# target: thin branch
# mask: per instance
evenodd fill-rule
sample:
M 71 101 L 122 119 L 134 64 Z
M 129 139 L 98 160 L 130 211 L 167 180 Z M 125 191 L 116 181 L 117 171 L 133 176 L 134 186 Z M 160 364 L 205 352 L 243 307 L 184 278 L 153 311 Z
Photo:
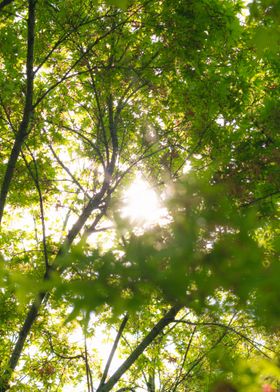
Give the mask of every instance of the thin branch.
M 1 97 L 0 95 L 0 103 L 3 109 L 7 119 L 7 122 L 10 127 L 14 133 L 15 134 L 16 134 L 16 130 L 11 120 L 10 114 L 5 105 L 2 98 Z
M 108 144 L 105 127 L 103 119 L 103 114 L 101 108 L 100 102 L 99 99 L 99 95 L 96 86 L 93 73 L 89 63 L 87 60 L 87 67 L 90 75 L 91 81 L 91 86 L 93 90 L 98 112 L 98 116 L 101 127 L 104 145 L 105 145 L 106 156 L 107 164 L 109 161 L 109 151 Z
M 122 100 L 122 97 L 120 100 L 118 104 L 116 112 L 115 121 L 118 121 L 119 117 L 119 116 L 121 112 L 129 101 L 135 94 L 146 86 L 149 85 L 150 82 L 149 81 L 145 81 L 139 85 L 132 90 L 130 94 L 128 94 L 126 98 Z M 128 93 L 130 89 L 134 83 L 133 81 L 127 89 L 127 91 Z M 125 93 L 124 96 L 125 98 Z
M 252 339 L 245 335 L 241 332 L 236 330 L 236 329 L 231 326 L 216 322 L 197 322 L 199 323 L 182 320 L 174 320 L 175 323 L 183 323 L 188 325 L 199 326 L 215 326 L 223 328 L 236 334 L 242 338 L 247 341 L 257 350 L 263 355 L 267 357 L 267 358 L 271 358 L 265 353 L 257 346 L 261 346 L 268 350 L 273 351 L 267 347 L 262 344 L 256 342 Z
M 36 74 L 40 69 L 47 61 L 56 49 L 64 42 L 75 32 L 81 27 L 88 23 L 91 23 L 103 17 L 104 16 L 100 17 L 85 23 L 85 19 L 77 26 L 74 27 L 69 31 L 65 33 L 59 38 L 51 49 L 41 61 L 34 71 L 34 74 Z
M 36 160 L 34 156 L 30 150 L 28 149 L 30 155 L 32 159 L 35 170 L 35 174 L 33 173 L 29 164 L 27 161 L 23 152 L 21 153 L 28 171 L 30 175 L 33 180 L 38 193 L 39 199 L 40 213 L 40 217 L 42 229 L 42 236 L 43 250 L 45 262 L 45 270 L 47 274 L 49 270 L 48 252 L 47 248 L 46 231 L 45 221 L 44 206 L 42 193 L 39 178 L 39 174 L 37 165 Z
M 65 171 L 70 177 L 72 180 L 77 186 L 84 194 L 89 200 L 91 197 L 79 182 L 74 176 L 69 169 L 61 160 L 54 150 L 51 144 L 49 142 L 48 145 L 54 157 L 58 163 Z
M 183 368 L 184 368 L 187 357 L 190 350 L 191 345 L 195 334 L 197 329 L 197 327 L 196 325 L 192 331 L 187 347 L 185 351 L 184 355 L 180 368 L 179 373 L 174 383 L 174 387 L 172 388 L 172 392 L 175 392 L 178 385 L 179 385 L 179 381 L 182 376 Z
M 148 150 L 148 148 L 145 152 L 145 153 L 136 160 L 130 164 L 130 165 L 124 172 L 120 174 L 114 185 L 111 189 L 110 192 L 112 193 L 117 187 L 123 179 L 131 170 L 134 167 L 138 164 L 145 159 L 149 158 L 168 148 L 168 146 L 163 146 L 165 147 L 162 147 L 157 150 L 145 155 L 145 154 Z
M 276 190 L 278 191 L 275 191 L 261 197 L 256 198 L 249 202 L 248 202 L 241 204 L 242 209 L 243 208 L 249 206 L 258 202 L 266 199 L 270 197 L 274 197 L 272 196 L 280 194 L 280 190 Z
M 73 27 L 72 29 L 61 36 L 56 42 L 52 48 L 47 54 L 41 61 L 34 71 L 35 75 L 39 70 L 47 61 L 55 50 L 64 42 L 74 33 L 78 31 L 80 27 L 93 23 L 108 16 L 109 15 L 109 11 L 106 12 L 106 13 L 102 15 L 95 18 L 91 19 L 84 18 L 78 25 Z
M 207 354 L 208 353 L 212 351 L 224 338 L 227 334 L 228 332 L 227 328 L 222 334 L 210 348 L 210 349 L 205 352 L 201 355 L 200 355 L 193 361 L 189 364 L 191 365 L 187 372 L 181 377 L 181 380 L 177 380 L 177 387 L 184 381 L 186 380 L 189 375 L 193 370 L 196 367 L 203 361 Z M 236 315 L 236 313 L 234 313 L 230 320 L 228 324 L 228 326 L 230 326 L 234 319 Z M 175 323 L 181 322 L 185 321 L 181 319 L 179 320 L 174 320 Z M 196 323 L 195 326 L 196 328 Z
M 205 126 L 201 133 L 198 141 L 194 147 L 188 153 L 184 160 L 184 162 L 180 165 L 179 166 L 173 174 L 173 177 L 175 177 L 175 179 L 179 172 L 185 164 L 187 160 L 188 160 L 196 153 L 198 149 L 202 144 L 203 139 L 208 129 L 211 124 L 211 122 Z
M 211 347 L 209 350 L 200 356 L 192 362 L 190 367 L 186 373 L 182 376 L 181 380 L 178 380 L 177 383 L 177 387 L 184 381 L 185 381 L 194 369 L 196 367 L 204 360 L 207 354 L 208 351 L 209 352 L 212 350 L 223 340 L 227 333 L 227 331 L 224 331 L 223 333 L 216 341 Z
M 110 177 L 112 174 L 112 168 L 113 166 L 114 168 L 117 157 L 118 151 L 118 138 L 116 125 L 114 119 L 113 99 L 111 94 L 110 93 L 107 103 L 108 107 L 109 123 L 109 128 L 111 137 L 112 147 L 113 149 L 112 154 L 111 161 L 108 166 L 108 173 Z
M 135 82 L 136 81 L 132 80 L 127 87 L 120 99 L 117 106 L 116 112 L 116 116 L 118 117 L 121 111 L 127 103 L 131 97 L 135 94 L 142 88 L 150 83 L 150 82 L 146 80 L 138 86 L 127 96 L 128 93 L 132 87 L 135 83 Z M 130 69 L 135 73 L 136 73 L 137 77 L 141 80 L 141 71 L 144 71 L 152 62 L 155 58 L 159 55 L 160 51 L 157 51 L 149 60 L 149 61 L 140 68 L 138 72 L 135 67 Z
M 66 33 L 60 38 L 57 41 L 52 48 L 40 63 L 35 69 L 34 71 L 34 75 L 36 75 L 36 74 L 46 62 L 50 57 L 55 50 L 71 35 L 73 31 L 77 30 L 75 29 L 74 29 L 71 31 Z
M 105 32 L 105 33 L 100 36 L 94 40 L 95 41 L 88 46 L 88 47 L 79 57 L 68 69 L 60 79 L 49 87 L 37 100 L 33 105 L 33 109 L 37 107 L 41 102 L 48 94 L 62 83 L 71 77 L 72 77 L 77 75 L 81 73 L 77 73 L 70 75 L 70 74 L 76 67 L 85 57 L 101 40 L 105 38 L 115 30 L 119 27 L 125 24 L 129 19 L 128 17 L 126 20 L 118 24 L 115 28 Z M 82 73 L 86 73 L 89 71 L 82 71 Z
M 78 130 L 63 124 L 58 124 L 52 121 L 46 120 L 45 121 L 46 123 L 59 127 L 70 132 L 72 132 L 78 135 L 79 136 L 92 147 L 97 154 L 99 158 L 105 173 L 105 164 L 102 156 L 99 149 L 88 137 L 83 134 L 81 130 Z
M 98 389 L 102 387 L 104 384 L 106 380 L 110 366 L 117 348 L 119 342 L 121 338 L 126 325 L 128 320 L 128 315 L 126 314 L 123 319 L 119 329 L 113 345 L 106 364 L 105 367 Z
M 68 360 L 72 360 L 82 358 L 84 358 L 83 354 L 79 354 L 71 356 L 69 356 L 58 353 L 54 347 L 52 339 L 51 333 L 47 331 L 45 331 L 45 333 L 47 336 L 48 341 L 52 352 L 53 354 L 62 359 Z
M 91 388 L 90 377 L 90 367 L 88 361 L 88 356 L 87 343 L 86 336 L 84 333 L 84 348 L 85 354 L 84 358 L 85 362 L 86 372 L 87 384 L 88 392 L 93 392 L 93 389 Z

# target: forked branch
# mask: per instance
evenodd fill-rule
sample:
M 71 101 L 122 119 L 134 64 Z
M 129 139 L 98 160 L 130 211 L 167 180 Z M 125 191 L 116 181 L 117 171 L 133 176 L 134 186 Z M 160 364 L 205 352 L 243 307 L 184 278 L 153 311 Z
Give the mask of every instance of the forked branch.
M 182 307 L 181 305 L 175 305 L 167 312 L 151 330 L 135 349 L 122 364 L 110 378 L 107 382 L 98 388 L 96 392 L 107 392 L 111 390 L 116 384 L 123 375 L 135 362 L 138 358 L 145 350 L 163 330 L 165 327 L 174 321 L 175 317 Z

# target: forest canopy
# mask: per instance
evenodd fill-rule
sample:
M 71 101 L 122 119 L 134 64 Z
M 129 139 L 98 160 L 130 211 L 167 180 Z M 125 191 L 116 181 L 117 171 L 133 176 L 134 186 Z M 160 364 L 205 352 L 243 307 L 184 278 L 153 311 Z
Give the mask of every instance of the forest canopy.
M 279 128 L 280 118 L 279 68 L 280 0 L 108 0 L 0 0 L 0 367 L 0 391 L 175 392 L 250 392 L 279 390 L 280 374 L 279 208 L 280 178 Z

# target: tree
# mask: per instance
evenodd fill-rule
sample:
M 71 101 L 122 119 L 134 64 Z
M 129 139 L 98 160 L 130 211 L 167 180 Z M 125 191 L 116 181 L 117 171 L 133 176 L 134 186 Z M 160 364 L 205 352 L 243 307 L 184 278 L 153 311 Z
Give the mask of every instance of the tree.
M 278 32 L 279 7 L 275 2 L 253 1 L 250 15 L 244 23 L 238 17 L 243 5 L 237 1 L 145 1 L 105 3 L 89 0 L 83 1 L 14 0 L 0 2 L 1 32 L 0 118 L 1 134 L 1 191 L 0 195 L 2 316 L 1 321 L 1 390 L 64 390 L 85 378 L 88 391 L 130 390 L 175 391 L 210 389 L 217 390 L 258 390 L 266 375 L 276 382 L 277 366 L 261 358 L 277 356 L 278 347 L 265 342 L 278 339 L 279 311 L 278 276 L 279 228 L 277 224 L 279 185 L 278 153 L 279 93 L 279 55 L 276 38 L 270 48 L 265 45 L 260 32 L 274 36 Z M 172 188 L 168 209 L 168 222 L 139 233 L 121 214 L 122 193 L 140 171 L 161 194 Z M 87 347 L 98 332 L 96 325 L 106 325 L 107 333 L 117 329 L 111 352 L 102 367 Z M 84 338 L 83 348 L 69 342 L 80 325 Z M 125 360 L 116 370 L 109 372 L 117 348 Z M 244 359 L 249 357 L 256 365 L 252 368 Z M 191 164 L 191 173 L 182 175 Z

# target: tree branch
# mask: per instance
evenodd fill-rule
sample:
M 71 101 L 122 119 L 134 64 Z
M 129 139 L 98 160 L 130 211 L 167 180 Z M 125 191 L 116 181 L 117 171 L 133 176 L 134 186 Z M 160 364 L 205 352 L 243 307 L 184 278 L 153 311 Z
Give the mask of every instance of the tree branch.
M 69 169 L 61 160 L 54 150 L 51 144 L 49 142 L 48 145 L 54 157 L 58 163 L 66 172 L 77 186 L 84 194 L 87 198 L 88 199 L 90 199 L 91 198 L 87 192 L 80 183 L 74 176 Z
M 45 219 L 44 206 L 43 197 L 40 184 L 39 178 L 39 174 L 37 165 L 36 160 L 34 156 L 30 150 L 29 151 L 29 155 L 30 153 L 34 166 L 35 170 L 35 174 L 33 173 L 31 168 L 26 159 L 24 154 L 22 153 L 23 158 L 28 171 L 29 172 L 32 179 L 33 180 L 38 193 L 39 199 L 40 213 L 40 217 L 42 229 L 42 236 L 43 250 L 45 262 L 45 269 L 46 273 L 48 273 L 49 267 L 48 254 L 47 245 L 46 230 Z
M 236 330 L 236 329 L 231 326 L 216 322 L 198 322 L 198 323 L 185 320 L 174 320 L 175 323 L 183 323 L 188 325 L 199 326 L 216 326 L 232 332 L 238 335 L 243 339 L 247 341 L 257 350 L 263 355 L 267 357 L 267 358 L 271 358 L 257 346 L 262 345 L 257 343 L 252 339 L 245 335 L 241 332 Z M 264 348 L 268 348 L 264 346 Z
M 106 153 L 106 158 L 108 164 L 109 161 L 109 155 L 108 142 L 107 140 L 105 127 L 103 119 L 103 114 L 101 108 L 98 91 L 97 90 L 92 69 L 90 66 L 89 62 L 87 60 L 87 68 L 89 72 L 91 80 L 91 84 L 90 84 L 93 90 L 98 112 L 98 116 L 101 128 L 103 139 L 104 144 Z
M 108 358 L 100 383 L 98 387 L 99 389 L 105 383 L 108 373 L 113 357 L 117 348 L 118 344 L 120 340 L 125 327 L 128 320 L 128 315 L 126 314 L 123 319 L 116 337 L 111 351 Z
M 270 197 L 273 197 L 275 195 L 280 194 L 280 190 L 277 190 L 261 197 L 256 198 L 248 202 L 241 204 L 240 208 L 241 206 L 242 208 L 247 207 L 258 202 L 266 199 Z
M 94 392 L 92 380 L 92 377 L 90 368 L 88 359 L 88 355 L 87 342 L 85 331 L 84 333 L 84 347 L 85 355 L 84 357 L 86 370 L 86 374 L 87 382 L 88 392 Z
M 185 363 L 191 346 L 194 336 L 196 332 L 197 327 L 196 325 L 192 331 L 187 347 L 185 351 L 181 365 L 179 371 L 178 375 L 175 380 L 174 383 L 174 387 L 172 388 L 172 392 L 176 392 L 177 386 L 179 385 Z
M 72 77 L 78 75 L 78 73 L 76 74 L 77 73 L 70 75 L 70 74 L 76 67 L 85 57 L 101 40 L 105 38 L 120 26 L 125 24 L 129 18 L 126 19 L 126 20 L 118 24 L 115 28 L 105 32 L 105 33 L 95 39 L 95 41 L 88 46 L 88 47 L 79 57 L 68 69 L 60 79 L 49 87 L 37 100 L 34 104 L 33 108 L 37 107 L 46 96 L 53 90 L 70 77 Z M 89 71 L 82 71 L 84 73 Z
M 52 340 L 51 332 L 45 331 L 52 353 L 56 355 L 59 358 L 67 360 L 71 360 L 85 357 L 82 355 L 84 354 L 79 354 L 71 356 L 64 355 L 57 352 L 54 347 Z
M 99 387 L 96 392 L 106 392 L 110 391 L 123 375 L 135 362 L 138 358 L 145 350 L 163 330 L 167 325 L 174 321 L 175 316 L 179 312 L 182 307 L 181 305 L 175 305 L 167 312 L 163 318 L 157 323 L 136 348 L 110 378 L 107 383 Z
M 46 123 L 59 127 L 70 132 L 72 132 L 76 134 L 80 137 L 93 148 L 97 155 L 104 170 L 105 172 L 105 163 L 103 158 L 99 149 L 88 137 L 83 134 L 81 130 L 75 129 L 66 125 L 60 124 L 58 124 L 52 121 L 46 120 L 45 121 Z

